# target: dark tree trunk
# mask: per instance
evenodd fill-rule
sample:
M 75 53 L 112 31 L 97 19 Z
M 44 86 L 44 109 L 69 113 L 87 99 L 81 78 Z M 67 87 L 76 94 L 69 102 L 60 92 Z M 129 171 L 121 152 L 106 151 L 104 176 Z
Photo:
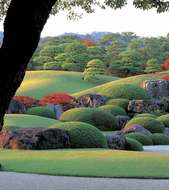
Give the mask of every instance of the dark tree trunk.
M 0 50 L 0 61 L 1 65 L 0 74 L 0 131 L 3 126 L 3 119 L 7 108 L 8 108 L 10 101 L 14 95 L 17 89 L 20 85 L 23 79 L 27 65 L 34 52 L 37 47 L 40 37 L 41 32 L 49 16 L 51 10 L 56 0 L 12 0 L 5 19 L 4 26 L 4 37 L 2 46 Z

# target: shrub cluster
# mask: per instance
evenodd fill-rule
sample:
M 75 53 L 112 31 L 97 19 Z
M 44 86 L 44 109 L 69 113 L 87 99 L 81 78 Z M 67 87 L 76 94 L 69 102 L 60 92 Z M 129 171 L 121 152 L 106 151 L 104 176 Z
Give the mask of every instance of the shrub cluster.
M 127 115 L 126 111 L 122 108 L 118 106 L 112 105 L 103 105 L 105 106 L 100 106 L 98 109 L 109 113 L 115 116 L 122 115 Z
M 153 114 L 147 113 L 141 113 L 143 114 L 138 114 L 134 116 L 137 117 L 146 117 L 157 118 L 157 116 Z
M 162 122 L 165 126 L 165 127 L 169 127 L 169 114 L 164 114 L 166 115 L 163 115 L 157 118 L 158 121 Z
M 136 117 L 132 119 L 126 124 L 125 128 L 126 127 L 129 127 L 133 125 L 133 124 L 137 124 L 142 126 L 148 130 L 152 133 L 163 133 L 165 127 L 164 127 L 163 123 L 153 118 L 149 117 Z
M 134 139 L 127 137 L 126 136 L 127 145 L 126 146 L 126 150 L 139 151 L 143 151 L 143 147 L 141 143 Z
M 117 128 L 116 119 L 112 114 L 108 113 L 105 112 L 97 109 L 91 108 L 73 108 L 75 109 L 71 109 L 63 113 L 60 118 L 61 121 L 79 121 L 88 123 L 95 126 L 96 127 L 101 130 L 105 131 L 109 131 L 116 130 Z
M 89 124 L 82 122 L 67 122 L 63 123 L 60 123 L 49 127 L 52 128 L 58 128 L 62 129 L 66 131 L 70 138 L 71 147 L 74 148 L 108 148 L 107 142 L 106 139 L 102 133 L 95 127 Z
M 28 109 L 26 113 L 26 114 L 31 115 L 35 115 L 49 118 L 56 119 L 55 113 L 51 110 L 45 107 L 34 107 L 29 109 Z
M 30 107 L 38 105 L 38 100 L 35 99 L 27 96 L 14 96 L 14 99 L 18 100 L 26 106 L 26 108 L 30 108 Z
M 164 134 L 158 133 L 154 133 L 152 136 L 153 144 L 156 145 L 169 145 L 169 136 L 168 136 Z
M 106 103 L 106 105 L 113 105 L 121 107 L 125 109 L 126 111 L 128 106 L 129 100 L 128 99 L 120 98 L 118 99 L 109 99 Z

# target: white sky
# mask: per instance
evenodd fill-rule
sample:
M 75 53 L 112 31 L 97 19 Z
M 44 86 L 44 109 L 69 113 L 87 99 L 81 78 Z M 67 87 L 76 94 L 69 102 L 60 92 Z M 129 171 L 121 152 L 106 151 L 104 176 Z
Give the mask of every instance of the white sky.
M 77 21 L 73 21 L 67 20 L 66 13 L 62 12 L 55 16 L 50 16 L 50 17 L 42 33 L 42 36 L 56 36 L 66 32 L 85 33 L 90 33 L 94 31 L 118 32 L 126 32 L 130 31 L 135 33 L 140 36 L 166 36 L 169 31 L 169 13 L 165 13 L 157 14 L 155 10 L 144 11 L 136 9 L 130 4 L 120 10 L 115 11 L 111 9 L 102 10 L 98 9 L 95 13 L 91 14 L 85 14 L 82 19 Z M 2 29 L 2 25 L 1 23 L 0 29 Z

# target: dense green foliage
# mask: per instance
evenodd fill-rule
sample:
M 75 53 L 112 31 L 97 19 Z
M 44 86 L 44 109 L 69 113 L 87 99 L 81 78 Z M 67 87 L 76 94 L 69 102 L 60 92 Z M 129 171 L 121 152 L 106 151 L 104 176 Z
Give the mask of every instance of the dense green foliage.
M 134 139 L 138 141 L 143 145 L 153 145 L 152 138 L 142 133 L 136 132 L 132 132 L 134 133 L 130 133 L 125 136 L 133 139 Z
M 98 75 L 105 75 L 106 73 L 106 67 L 105 62 L 104 64 L 101 60 L 97 59 L 92 59 L 94 60 L 89 61 L 86 66 L 83 74 L 84 76 L 84 80 L 90 81 L 91 80 L 97 80 Z
M 169 114 L 164 114 L 166 115 L 163 115 L 157 118 L 158 121 L 162 122 L 165 126 L 165 127 L 169 127 Z
M 158 133 L 156 133 L 152 135 L 153 144 L 156 145 L 169 145 L 169 136 L 168 136 L 164 134 Z
M 126 111 L 121 107 L 113 105 L 103 105 L 105 106 L 101 106 L 97 109 L 110 113 L 115 116 L 122 115 L 127 115 Z
M 28 109 L 26 113 L 26 114 L 31 115 L 35 115 L 49 118 L 56 119 L 55 113 L 51 110 L 45 107 L 34 107 L 29 109 Z
M 60 123 L 60 122 L 54 119 L 47 118 L 33 115 L 19 114 L 7 114 L 5 115 L 4 126 L 6 128 L 35 128 L 40 127 L 45 128 L 50 126 L 51 125 L 58 123 Z
M 138 141 L 134 139 L 127 137 L 126 138 L 127 144 L 126 148 L 127 150 L 136 151 L 143 151 L 143 147 L 141 143 Z
M 116 121 L 115 117 L 111 114 L 97 109 L 91 108 L 73 108 L 75 109 L 71 109 L 63 113 L 60 118 L 61 121 L 76 121 L 85 122 L 95 126 L 96 127 L 101 130 L 105 131 L 109 131 L 116 130 L 117 126 L 116 125 Z
M 120 98 L 122 99 L 118 98 L 120 99 L 109 99 L 106 103 L 106 105 L 113 105 L 121 107 L 125 109 L 127 109 L 129 101 L 128 99 Z
M 165 125 L 164 127 L 163 123 L 153 118 L 149 117 L 136 117 L 132 119 L 126 124 L 125 128 L 126 127 L 129 127 L 133 125 L 134 124 L 138 124 L 142 126 L 148 130 L 153 133 L 162 133 L 164 129 Z
M 102 133 L 95 127 L 89 124 L 81 122 L 64 122 L 66 123 L 57 124 L 50 127 L 51 128 L 58 128 L 62 129 L 66 131 L 70 138 L 71 148 L 107 148 L 107 143 L 106 139 Z

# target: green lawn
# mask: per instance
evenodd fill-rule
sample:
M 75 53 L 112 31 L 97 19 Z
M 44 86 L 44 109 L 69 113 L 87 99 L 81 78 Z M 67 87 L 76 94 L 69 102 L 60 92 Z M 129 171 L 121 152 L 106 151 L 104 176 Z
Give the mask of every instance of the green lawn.
M 117 79 L 117 77 L 107 76 L 100 76 L 100 80 L 96 82 L 89 82 L 82 80 L 83 75 L 79 72 L 75 72 L 57 71 L 28 71 L 21 86 L 20 87 L 17 92 L 17 95 L 23 95 L 33 97 L 38 99 L 47 94 L 52 93 L 60 92 L 65 93 L 73 93 L 97 86 L 101 84 L 109 82 Z
M 149 178 L 169 178 L 169 154 L 161 154 L 151 153 L 122 151 L 102 150 L 90 149 L 84 150 L 66 150 L 44 151 L 26 151 L 18 150 L 14 151 L 10 150 L 0 150 L 0 162 L 2 165 L 2 171 L 9 171 L 22 172 L 44 174 L 54 175 L 75 176 L 85 176 L 108 177 L 126 177 Z
M 147 74 L 134 76 L 121 79 L 109 82 L 105 84 L 100 85 L 95 87 L 75 93 L 73 95 L 78 97 L 79 96 L 89 93 L 98 93 L 104 89 L 105 88 L 106 88 L 110 87 L 114 85 L 125 84 L 132 84 L 137 86 L 141 86 L 142 82 L 146 80 L 155 79 L 160 79 L 169 74 L 169 72 L 167 71 L 163 72 L 162 72 L 154 74 L 155 73 L 151 74 Z
M 7 114 L 5 115 L 4 126 L 7 126 L 13 128 L 15 127 L 20 128 L 32 128 L 43 127 L 47 127 L 51 125 L 53 125 L 57 122 L 60 122 L 54 119 L 47 118 L 33 115 L 19 114 Z

